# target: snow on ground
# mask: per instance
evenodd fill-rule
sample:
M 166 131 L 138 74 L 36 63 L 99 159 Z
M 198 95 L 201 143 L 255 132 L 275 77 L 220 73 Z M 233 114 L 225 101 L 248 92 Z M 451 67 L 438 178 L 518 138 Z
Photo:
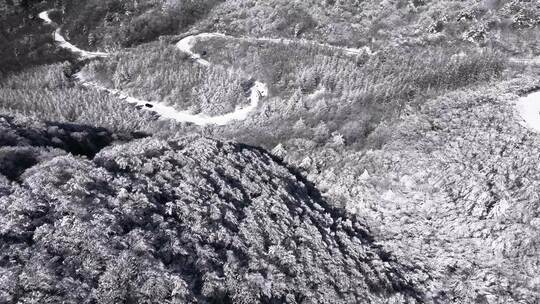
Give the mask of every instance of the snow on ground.
M 44 11 L 44 12 L 39 13 L 38 17 L 43 20 L 46 24 L 53 24 L 53 21 L 49 18 L 48 13 L 48 11 Z
M 522 124 L 526 127 L 536 132 L 540 132 L 540 91 L 537 91 L 519 99 L 516 103 L 516 108 L 519 114 L 523 120 Z

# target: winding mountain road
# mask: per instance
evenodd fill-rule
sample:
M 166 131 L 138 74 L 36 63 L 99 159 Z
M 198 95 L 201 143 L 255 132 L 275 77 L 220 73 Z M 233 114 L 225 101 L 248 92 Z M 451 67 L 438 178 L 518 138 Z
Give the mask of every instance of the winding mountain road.
M 250 112 L 256 109 L 262 97 L 268 96 L 268 89 L 265 84 L 257 81 L 251 89 L 250 98 L 250 105 L 243 108 L 238 108 L 233 112 L 222 115 L 214 116 L 209 116 L 202 114 L 192 114 L 186 111 L 179 111 L 163 102 L 142 100 L 130 96 L 126 93 L 118 90 L 106 88 L 88 79 L 82 73 L 78 73 L 74 76 L 83 86 L 107 92 L 130 104 L 134 104 L 142 109 L 154 112 L 163 118 L 171 119 L 181 122 L 187 122 L 202 126 L 211 124 L 218 125 L 225 125 L 236 120 L 243 120 L 247 118 Z M 179 50 L 189 54 L 192 59 L 200 65 L 208 67 L 212 65 L 211 63 L 192 51 L 197 41 L 217 37 L 233 40 L 240 40 L 256 42 L 264 42 L 289 45 L 287 44 L 298 43 L 304 45 L 312 45 L 342 52 L 347 55 L 355 56 L 363 54 L 371 55 L 375 54 L 367 47 L 361 49 L 345 48 L 302 39 L 288 39 L 241 37 L 233 37 L 218 33 L 204 33 L 186 37 L 178 42 L 176 46 Z M 84 59 L 106 58 L 110 54 L 102 52 L 92 52 L 83 50 L 68 42 L 61 34 L 61 29 L 49 16 L 49 11 L 44 11 L 38 15 L 45 23 L 57 27 L 53 34 L 54 40 L 58 47 L 67 50 L 79 58 Z
M 210 116 L 202 114 L 192 114 L 186 111 L 179 111 L 163 102 L 148 101 L 135 98 L 120 90 L 106 88 L 88 79 L 82 73 L 78 73 L 74 76 L 83 86 L 106 92 L 130 104 L 135 104 L 138 108 L 157 113 L 160 117 L 181 122 L 193 123 L 200 126 L 211 125 L 225 125 L 237 120 L 245 120 L 257 107 L 262 97 L 268 96 L 268 89 L 265 84 L 257 81 L 251 89 L 249 106 L 242 108 L 237 108 L 234 112 L 216 116 Z M 300 39 L 241 37 L 228 36 L 220 33 L 203 33 L 182 38 L 176 45 L 179 50 L 189 55 L 194 61 L 203 66 L 209 67 L 213 64 L 202 58 L 200 54 L 194 53 L 192 49 L 198 41 L 217 37 L 232 40 L 241 40 L 255 42 L 264 42 L 288 45 L 294 43 L 305 45 L 312 45 L 342 52 L 346 55 L 355 56 L 365 54 L 369 56 L 376 54 L 367 47 L 359 49 L 338 47 L 313 41 Z M 540 133 L 540 92 L 536 92 L 517 100 L 516 105 L 516 110 L 523 120 L 524 126 Z M 54 40 L 58 47 L 67 50 L 82 59 L 104 58 L 109 56 L 109 53 L 87 51 L 80 49 L 67 41 L 61 34 L 61 28 L 57 27 L 53 34 Z M 529 59 L 511 58 L 510 62 L 517 64 L 540 65 L 540 58 Z M 46 25 L 58 26 L 49 16 L 49 11 L 44 11 L 38 15 Z
M 163 102 L 149 101 L 138 99 L 130 96 L 126 93 L 119 90 L 111 89 L 107 88 L 89 80 L 80 72 L 75 75 L 75 79 L 85 87 L 107 92 L 108 93 L 128 103 L 133 104 L 142 109 L 156 113 L 162 118 L 176 120 L 174 121 L 193 123 L 200 126 L 211 125 L 225 125 L 237 120 L 245 120 L 249 115 L 249 113 L 256 109 L 262 97 L 268 96 L 268 89 L 266 84 L 256 81 L 251 89 L 249 106 L 237 109 L 230 113 L 214 116 L 210 116 L 202 114 L 192 114 L 186 111 L 179 111 Z M 65 40 L 61 33 L 61 29 L 57 28 L 54 33 L 54 40 L 58 47 L 68 50 L 78 57 L 83 59 L 104 58 L 110 55 L 102 52 L 91 52 L 80 49 Z M 204 66 L 211 66 L 210 62 L 202 59 L 200 55 L 192 52 L 192 48 L 200 37 L 194 36 L 190 36 L 185 38 L 176 45 L 178 49 L 190 55 L 195 61 Z M 38 15 L 46 24 L 55 25 L 49 16 L 49 12 L 45 11 Z M 207 34 L 207 36 L 214 36 L 218 34 Z

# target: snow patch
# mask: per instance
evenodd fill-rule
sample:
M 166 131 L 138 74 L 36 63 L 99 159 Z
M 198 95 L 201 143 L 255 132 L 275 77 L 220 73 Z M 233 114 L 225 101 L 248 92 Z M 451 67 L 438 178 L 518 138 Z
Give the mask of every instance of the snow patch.
M 516 103 L 516 107 L 517 111 L 523 120 L 522 125 L 536 132 L 540 133 L 540 90 L 527 96 L 520 98 Z

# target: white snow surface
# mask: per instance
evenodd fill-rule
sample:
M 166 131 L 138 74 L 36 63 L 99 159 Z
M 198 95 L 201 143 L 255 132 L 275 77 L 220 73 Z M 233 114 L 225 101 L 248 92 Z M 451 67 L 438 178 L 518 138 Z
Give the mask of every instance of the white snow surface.
M 519 99 L 516 103 L 516 107 L 517 111 L 523 120 L 522 124 L 526 127 L 536 132 L 540 133 L 540 91 L 537 91 Z
M 53 24 L 53 21 L 49 18 L 48 11 L 44 11 L 44 12 L 39 13 L 38 17 L 43 20 L 46 24 Z

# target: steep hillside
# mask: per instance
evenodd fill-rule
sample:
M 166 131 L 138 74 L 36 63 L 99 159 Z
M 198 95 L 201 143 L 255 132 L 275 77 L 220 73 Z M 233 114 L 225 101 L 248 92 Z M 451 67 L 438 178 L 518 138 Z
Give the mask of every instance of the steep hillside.
M 217 4 L 223 2 L 223 0 L 120 0 L 87 0 L 83 1 L 62 1 L 61 5 L 55 7 L 63 11 L 60 15 L 61 23 L 66 25 L 64 29 L 68 37 L 82 47 L 106 46 L 112 48 L 127 47 L 155 40 L 162 35 L 168 35 L 181 33 L 187 30 L 196 22 L 205 18 L 207 13 Z
M 175 35 L 190 31 L 217 31 L 238 36 L 305 38 L 333 44 L 357 47 L 367 46 L 377 50 L 389 47 L 413 47 L 432 45 L 454 46 L 459 45 L 487 45 L 510 53 L 537 54 L 540 38 L 535 28 L 540 22 L 540 5 L 537 1 L 523 0 L 501 1 L 496 0 L 438 1 L 428 0 L 342 1 L 330 0 L 324 1 L 312 0 L 308 1 L 212 0 L 197 1 L 187 0 L 147 0 L 21 1 L 0 1 L 0 49 L 1 59 L 0 72 L 12 70 L 31 64 L 50 62 L 62 59 L 62 54 L 57 54 L 48 42 L 46 27 L 41 26 L 37 16 L 40 11 L 54 8 L 53 19 L 64 26 L 63 31 L 67 39 L 84 48 L 117 49 L 156 40 L 163 35 Z
M 187 0 L 94 0 L 75 1 L 55 0 L 34 1 L 30 0 L 14 1 L 10 0 L 1 0 L 0 5 L 0 73 L 17 70 L 32 65 L 48 63 L 69 59 L 69 55 L 54 49 L 50 33 L 50 26 L 45 26 L 38 17 L 39 12 L 52 9 L 51 16 L 56 23 L 63 25 L 64 36 L 75 44 L 88 49 L 101 48 L 109 49 L 137 45 L 141 43 L 156 40 L 162 35 L 177 34 L 186 31 L 194 22 L 204 19 L 209 10 L 220 1 L 216 0 L 193 1 Z
M 418 112 L 406 112 L 396 124 L 383 126 L 374 132 L 385 138 L 382 147 L 356 153 L 344 152 L 343 145 L 329 146 L 305 159 L 305 154 L 293 152 L 285 156 L 286 161 L 303 166 L 324 194 L 343 204 L 350 211 L 367 218 L 369 225 L 385 247 L 403 259 L 411 259 L 427 266 L 438 285 L 437 290 L 443 291 L 451 299 L 460 303 L 535 303 L 540 299 L 539 260 L 540 213 L 538 195 L 540 190 L 539 177 L 540 136 L 523 126 L 513 104 L 520 96 L 540 86 L 537 79 L 524 77 L 495 85 L 476 87 L 466 91 L 451 92 L 429 102 Z M 283 150 L 295 151 L 284 144 Z
M 523 0 L 502 1 L 494 0 L 467 0 L 463 1 L 447 0 L 386 0 L 346 1 L 334 0 L 320 1 L 316 0 L 300 1 L 277 0 L 273 1 L 257 0 L 230 0 L 218 5 L 203 22 L 204 26 L 219 31 L 237 35 L 308 38 L 340 45 L 359 47 L 367 45 L 374 49 L 383 49 L 390 46 L 413 47 L 431 45 L 443 45 L 448 46 L 465 45 L 470 43 L 493 46 L 516 52 L 538 52 L 538 45 L 540 38 L 534 27 L 540 23 L 540 5 L 537 1 Z
M 166 141 L 147 139 L 103 149 L 92 159 L 79 158 L 54 148 L 55 155 L 41 159 L 22 173 L 15 183 L 0 176 L 0 303 L 120 303 L 124 302 L 141 303 L 298 303 L 302 302 L 337 303 L 353 303 L 420 302 L 425 296 L 419 283 L 427 278 L 419 268 L 399 264 L 393 257 L 376 246 L 366 227 L 355 218 L 329 206 L 312 186 L 297 174 L 276 161 L 267 153 L 257 148 L 207 139 L 196 136 Z M 3 153 L 33 148 L 20 139 L 21 145 L 1 148 Z M 7 125 L 7 133 L 25 133 L 16 127 Z

